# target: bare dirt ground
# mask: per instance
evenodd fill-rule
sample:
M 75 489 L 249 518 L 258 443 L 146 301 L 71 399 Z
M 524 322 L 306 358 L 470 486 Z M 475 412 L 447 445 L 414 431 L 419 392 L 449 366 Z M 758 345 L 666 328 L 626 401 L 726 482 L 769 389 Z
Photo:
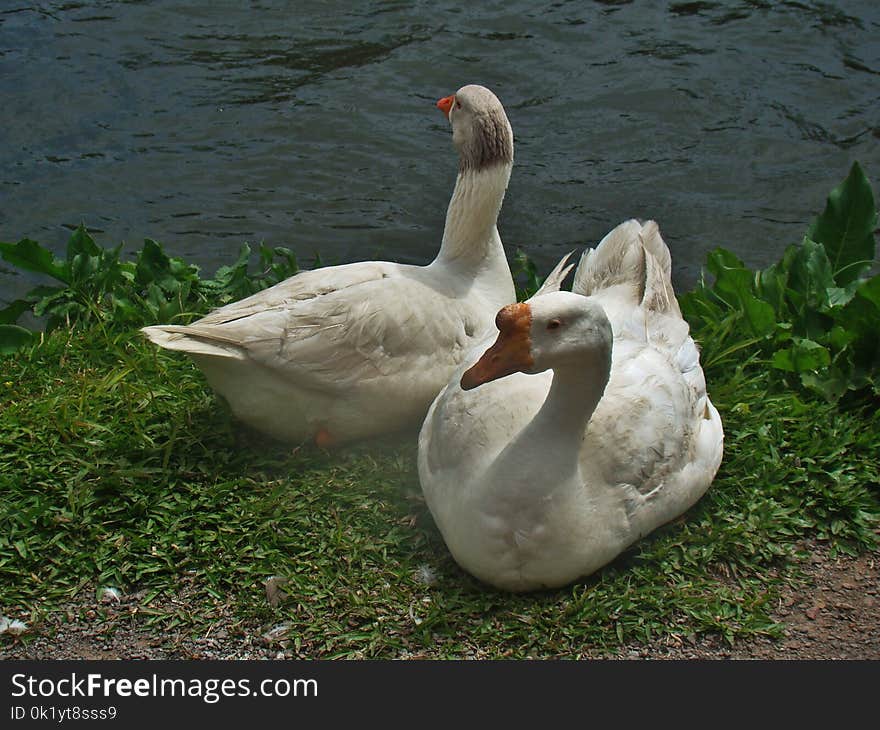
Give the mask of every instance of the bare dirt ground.
M 773 616 L 784 628 L 784 637 L 780 639 L 760 638 L 730 646 L 719 637 L 700 637 L 692 644 L 664 646 L 668 641 L 659 641 L 650 646 L 634 648 L 621 652 L 621 658 L 686 659 L 825 660 L 861 660 L 880 659 L 880 550 L 853 558 L 843 555 L 831 557 L 827 548 L 813 547 L 811 561 L 803 568 L 807 576 L 807 585 L 783 589 Z
M 699 659 L 817 660 L 836 659 L 859 660 L 880 659 L 880 550 L 855 557 L 830 555 L 828 550 L 815 546 L 811 562 L 805 566 L 807 585 L 783 589 L 773 617 L 785 627 L 783 639 L 758 639 L 738 642 L 732 647 L 716 636 L 700 636 L 691 643 L 662 637 L 652 644 L 623 647 L 614 659 Z M 83 590 L 79 598 L 28 631 L 28 639 L 0 635 L 0 659 L 276 659 L 303 658 L 271 634 L 271 627 L 249 626 L 236 621 L 230 606 L 219 605 L 211 618 L 216 630 L 195 638 L 180 632 L 158 632 L 136 616 L 141 595 L 107 596 L 96 602 L 93 592 Z M 171 602 L 185 610 L 188 594 L 196 589 L 184 587 Z

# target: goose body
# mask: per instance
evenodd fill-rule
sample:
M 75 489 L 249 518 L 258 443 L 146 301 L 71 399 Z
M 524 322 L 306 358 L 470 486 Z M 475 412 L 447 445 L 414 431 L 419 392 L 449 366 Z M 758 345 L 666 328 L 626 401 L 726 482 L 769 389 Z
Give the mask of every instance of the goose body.
M 513 282 L 496 224 L 513 163 L 513 135 L 504 110 L 492 91 L 470 84 L 436 103 L 449 119 L 459 157 L 459 171 L 448 209 L 439 254 L 427 267 L 377 261 L 353 263 L 300 273 L 268 289 L 218 309 L 188 326 L 164 325 L 143 328 L 147 337 L 162 348 L 185 351 L 205 374 L 211 386 L 227 400 L 238 419 L 281 440 L 296 442 L 313 439 L 322 447 L 393 431 L 418 423 L 459 362 L 490 327 L 497 308 L 516 299 Z
M 641 537 L 688 510 L 708 488 L 721 462 L 723 434 L 719 415 L 709 399 L 697 349 L 682 318 L 671 286 L 669 253 L 654 222 L 627 221 L 581 258 L 571 292 L 540 292 L 526 303 L 505 306 L 497 315 L 498 339 L 488 338 L 463 363 L 430 408 L 419 437 L 419 474 L 426 501 L 451 553 L 462 567 L 487 583 L 506 590 L 523 591 L 565 585 L 600 568 Z

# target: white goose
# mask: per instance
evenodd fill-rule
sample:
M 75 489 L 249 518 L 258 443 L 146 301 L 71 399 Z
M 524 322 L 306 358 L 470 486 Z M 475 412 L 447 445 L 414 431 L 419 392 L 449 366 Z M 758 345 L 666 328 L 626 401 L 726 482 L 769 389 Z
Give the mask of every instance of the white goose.
M 627 221 L 606 236 L 595 251 L 587 250 L 576 272 L 572 292 L 543 290 L 527 302 L 505 306 L 497 315 L 498 338 L 489 349 L 479 348 L 465 361 L 429 409 L 419 440 L 419 474 L 426 501 L 449 549 L 460 565 L 480 579 L 502 589 L 521 591 L 561 586 L 599 569 L 635 541 L 687 510 L 708 488 L 721 462 L 723 435 L 720 417 L 708 397 L 697 348 L 682 317 L 671 285 L 669 253 L 654 222 Z
M 429 405 L 461 360 L 489 329 L 498 307 L 516 300 L 512 278 L 496 225 L 513 164 L 513 134 L 503 107 L 494 94 L 483 86 L 467 85 L 436 103 L 451 122 L 454 144 L 459 154 L 459 171 L 448 209 L 439 255 L 425 267 L 385 262 L 361 262 L 302 272 L 266 290 L 216 310 L 188 326 L 163 325 L 143 328 L 148 338 L 164 348 L 185 351 L 204 372 L 211 386 L 226 398 L 237 418 L 279 439 L 294 442 L 313 439 L 322 447 L 418 425 Z

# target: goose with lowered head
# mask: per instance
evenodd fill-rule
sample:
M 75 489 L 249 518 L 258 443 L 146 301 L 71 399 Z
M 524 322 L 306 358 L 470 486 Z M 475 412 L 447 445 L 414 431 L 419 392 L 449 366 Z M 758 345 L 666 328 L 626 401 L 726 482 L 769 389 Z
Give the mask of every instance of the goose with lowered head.
M 419 475 L 428 506 L 454 558 L 466 570 L 487 583 L 506 590 L 521 591 L 563 586 L 602 567 L 638 539 L 689 509 L 708 488 L 721 462 L 723 435 L 719 414 L 709 399 L 697 349 L 673 293 L 669 253 L 654 222 L 627 221 L 581 258 L 571 291 L 540 292 L 525 303 L 507 305 L 497 314 L 498 339 L 487 349 L 488 341 L 468 357 L 429 409 L 419 440 Z
M 479 85 L 467 85 L 436 103 L 451 123 L 453 143 L 459 154 L 459 170 L 447 212 L 439 253 L 427 267 L 375 261 L 354 263 L 303 272 L 261 292 L 218 309 L 191 324 L 144 327 L 146 336 L 162 348 L 185 351 L 202 370 L 211 386 L 227 400 L 235 416 L 253 427 L 289 443 L 313 439 L 318 445 L 329 446 L 417 425 L 457 365 L 490 326 L 498 308 L 515 300 L 514 285 L 496 224 L 513 164 L 513 134 L 503 106 L 491 91 Z

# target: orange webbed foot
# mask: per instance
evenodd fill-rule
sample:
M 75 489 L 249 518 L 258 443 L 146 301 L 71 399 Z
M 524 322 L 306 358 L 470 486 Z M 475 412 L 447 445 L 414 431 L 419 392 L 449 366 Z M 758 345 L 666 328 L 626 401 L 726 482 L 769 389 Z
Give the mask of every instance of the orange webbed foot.
M 335 445 L 335 439 L 326 428 L 319 428 L 314 437 L 315 444 L 322 449 L 328 449 Z

